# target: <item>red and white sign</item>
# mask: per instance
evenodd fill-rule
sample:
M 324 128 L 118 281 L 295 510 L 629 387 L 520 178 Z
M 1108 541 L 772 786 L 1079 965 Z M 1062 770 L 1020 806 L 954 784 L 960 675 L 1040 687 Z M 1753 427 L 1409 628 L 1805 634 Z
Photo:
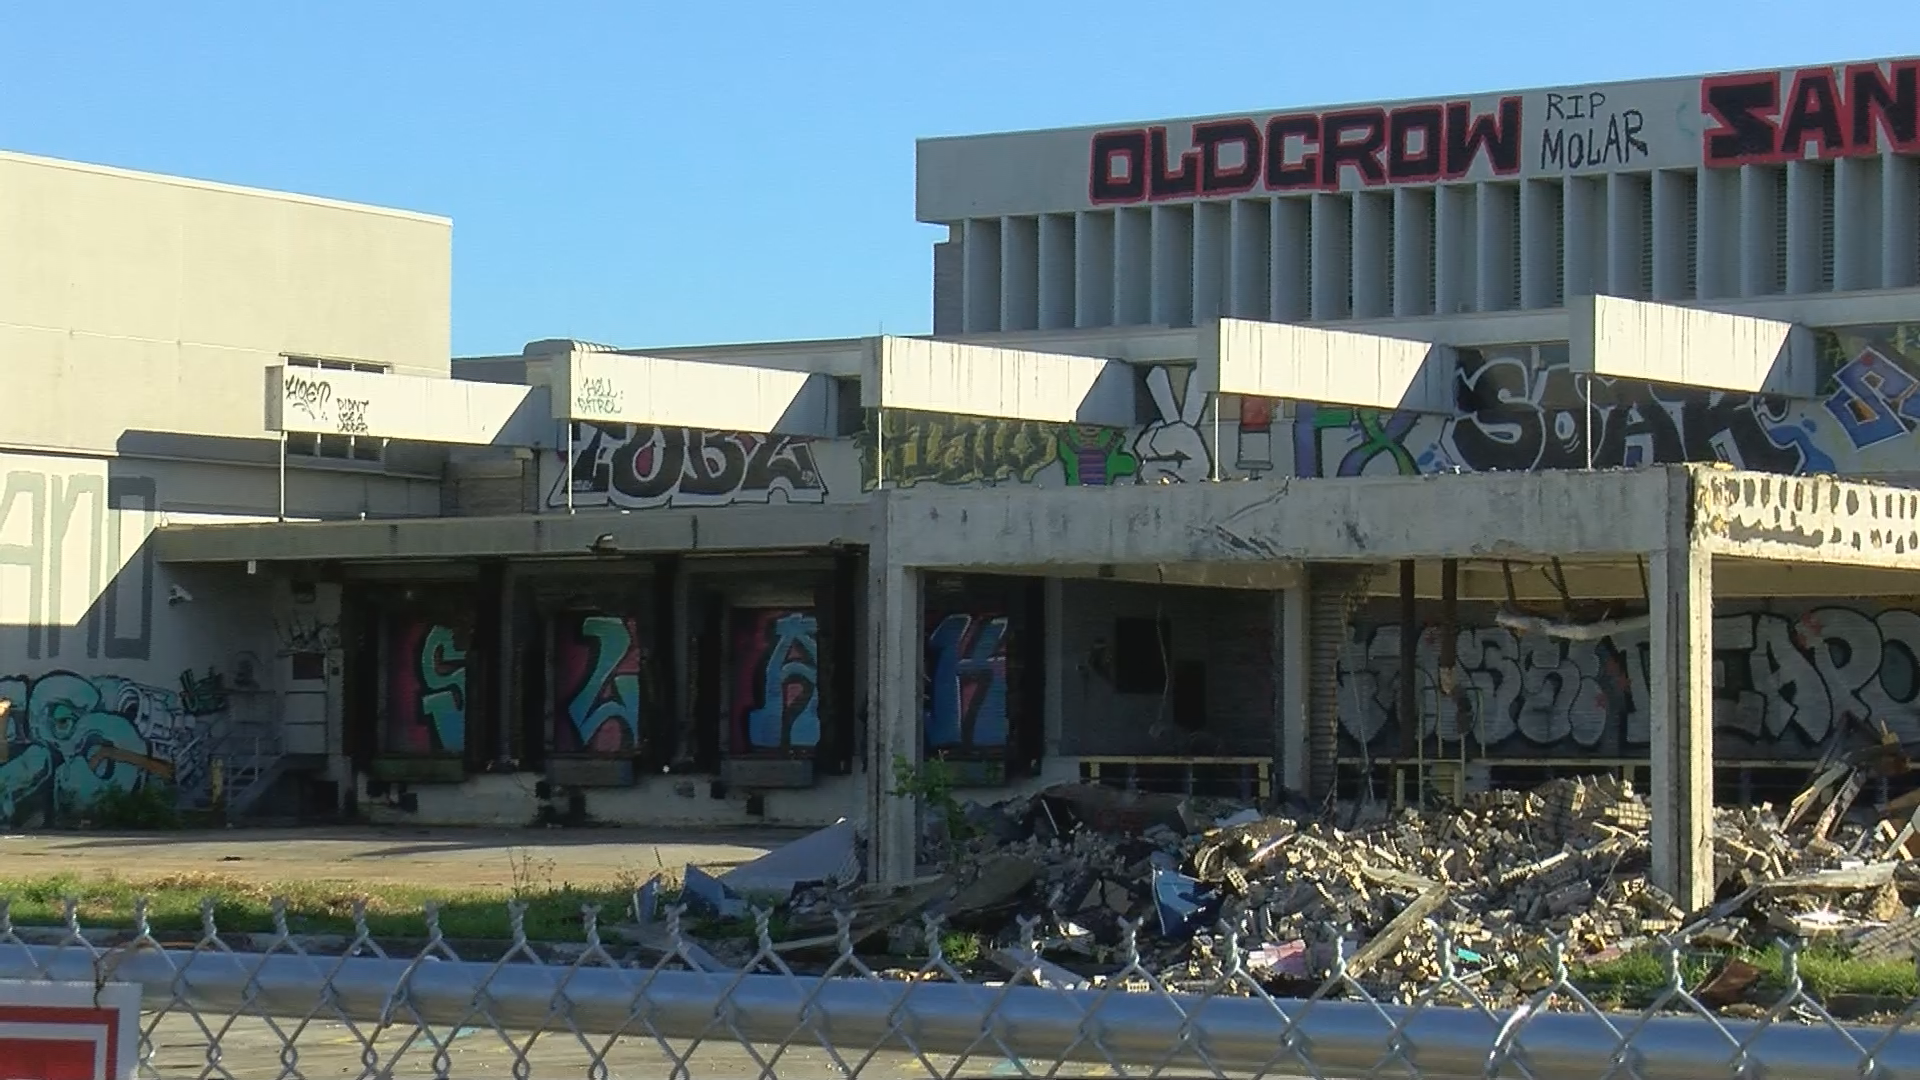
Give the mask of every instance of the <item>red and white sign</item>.
M 138 1054 L 140 987 L 126 984 L 95 985 L 0 979 L 0 1080 L 132 1080 Z

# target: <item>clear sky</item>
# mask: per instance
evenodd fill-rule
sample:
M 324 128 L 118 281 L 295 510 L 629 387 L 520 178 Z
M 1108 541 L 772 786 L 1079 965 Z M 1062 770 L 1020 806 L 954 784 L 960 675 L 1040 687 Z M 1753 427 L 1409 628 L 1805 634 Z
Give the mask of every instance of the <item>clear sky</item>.
M 0 148 L 427 211 L 454 219 L 454 344 L 456 355 L 513 351 L 532 338 L 570 337 L 634 347 L 929 330 L 932 245 L 942 230 L 913 221 L 914 138 L 1660 76 L 1920 53 L 1913 0 L 1670 0 L 1294 3 L 820 1 L 815 3 L 477 0 L 0 0 Z

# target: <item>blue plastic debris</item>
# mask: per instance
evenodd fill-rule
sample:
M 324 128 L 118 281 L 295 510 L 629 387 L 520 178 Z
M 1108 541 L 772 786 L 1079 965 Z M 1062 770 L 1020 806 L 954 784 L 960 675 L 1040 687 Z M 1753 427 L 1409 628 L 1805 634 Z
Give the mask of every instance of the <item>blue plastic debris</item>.
M 1162 936 L 1171 939 L 1183 939 L 1191 936 L 1217 913 L 1221 902 L 1219 894 L 1211 888 L 1184 874 L 1156 867 L 1153 872 L 1152 885 Z

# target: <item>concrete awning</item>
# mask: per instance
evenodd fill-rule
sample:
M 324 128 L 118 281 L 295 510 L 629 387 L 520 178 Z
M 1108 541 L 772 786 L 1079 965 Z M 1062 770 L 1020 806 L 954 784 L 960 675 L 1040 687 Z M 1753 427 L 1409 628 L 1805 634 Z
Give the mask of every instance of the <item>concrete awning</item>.
M 249 561 L 389 561 L 492 557 L 607 557 L 630 554 L 697 553 L 812 550 L 868 543 L 868 507 L 858 504 L 739 506 L 709 509 L 661 509 L 631 514 L 606 512 L 512 516 L 164 526 L 150 540 L 159 561 L 173 563 L 233 563 Z
M 1809 329 L 1786 322 L 1598 294 L 1568 302 L 1570 370 L 1607 378 L 1622 378 L 1737 392 L 1811 397 L 1816 383 L 1814 343 Z

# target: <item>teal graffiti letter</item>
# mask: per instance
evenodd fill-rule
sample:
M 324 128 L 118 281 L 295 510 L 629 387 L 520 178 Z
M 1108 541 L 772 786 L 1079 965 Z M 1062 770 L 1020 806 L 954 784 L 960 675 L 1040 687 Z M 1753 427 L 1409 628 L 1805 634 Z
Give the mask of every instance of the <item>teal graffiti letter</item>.
M 609 616 L 589 616 L 582 620 L 581 635 L 595 642 L 597 652 L 593 670 L 572 699 L 568 711 L 583 748 L 588 748 L 603 725 L 611 721 L 619 723 L 621 729 L 620 750 L 637 747 L 640 722 L 640 681 L 637 673 L 613 674 L 633 647 L 632 637 L 623 619 Z M 611 675 L 611 693 L 602 698 Z
M 434 624 L 422 642 L 420 659 L 420 673 L 425 690 L 420 707 L 429 719 L 441 751 L 458 753 L 464 750 L 466 671 L 466 654 L 458 648 L 451 628 Z

